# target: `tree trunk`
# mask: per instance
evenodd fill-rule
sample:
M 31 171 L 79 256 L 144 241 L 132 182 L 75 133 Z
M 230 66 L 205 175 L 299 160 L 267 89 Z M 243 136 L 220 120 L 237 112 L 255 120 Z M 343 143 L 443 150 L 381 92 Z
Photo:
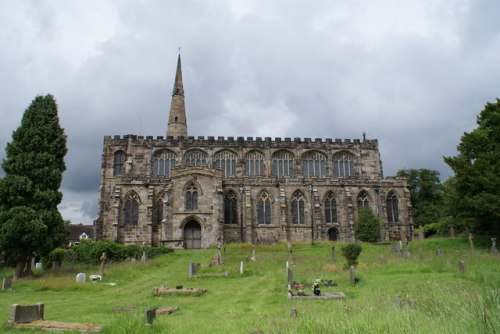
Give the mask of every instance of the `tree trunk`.
M 16 280 L 26 276 L 27 271 L 26 268 L 28 257 L 25 257 L 23 256 L 19 258 L 16 264 L 14 275 L 14 280 Z

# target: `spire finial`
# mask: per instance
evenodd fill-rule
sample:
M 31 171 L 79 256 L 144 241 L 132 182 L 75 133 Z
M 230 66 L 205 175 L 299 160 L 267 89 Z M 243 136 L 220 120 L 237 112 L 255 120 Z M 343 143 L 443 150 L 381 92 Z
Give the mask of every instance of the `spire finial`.
M 181 52 L 181 48 L 179 45 L 178 50 L 178 51 L 179 56 Z

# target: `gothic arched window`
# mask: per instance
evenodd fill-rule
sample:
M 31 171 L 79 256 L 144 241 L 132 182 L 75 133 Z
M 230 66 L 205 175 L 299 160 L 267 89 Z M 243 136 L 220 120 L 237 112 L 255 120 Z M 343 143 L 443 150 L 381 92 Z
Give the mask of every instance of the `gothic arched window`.
M 263 175 L 265 174 L 265 170 L 264 166 L 265 156 L 260 152 L 255 150 L 250 152 L 245 155 L 245 171 L 247 176 L 253 177 Z
M 176 156 L 174 152 L 166 150 L 162 150 L 154 154 L 152 166 L 152 176 L 154 177 L 163 176 L 170 177 L 171 168 L 175 167 L 176 161 Z
M 130 192 L 130 193 L 126 195 L 125 202 L 125 225 L 128 226 L 134 226 L 138 225 L 139 207 L 139 198 L 136 192 Z
M 362 208 L 368 208 L 369 206 L 369 202 L 368 193 L 367 195 L 366 191 L 363 191 L 358 195 L 357 202 L 358 206 L 358 210 Z
M 264 192 L 265 193 L 262 193 L 258 200 L 257 207 L 257 216 L 258 224 L 271 224 L 271 201 L 270 197 L 268 193 Z
M 321 178 L 325 177 L 326 173 L 326 159 L 325 155 L 319 152 L 308 152 L 303 155 L 302 162 L 302 170 L 304 178 L 309 178 L 315 176 Z
M 123 175 L 125 172 L 125 163 L 126 155 L 124 151 L 118 151 L 114 153 L 113 173 L 114 177 L 115 176 Z
M 398 199 L 395 193 L 391 192 L 387 198 L 386 204 L 387 210 L 387 214 L 388 222 L 391 223 L 395 223 L 399 222 L 398 201 Z
M 186 211 L 197 210 L 198 208 L 198 190 L 195 184 L 194 183 L 190 183 L 186 188 L 185 193 L 185 209 Z
M 194 150 L 188 151 L 184 156 L 184 163 L 187 165 L 200 166 L 205 165 L 207 164 L 208 156 L 206 152 L 199 150 Z
M 274 154 L 272 158 L 273 166 L 273 175 L 279 177 L 277 178 L 282 178 L 287 176 L 289 177 L 293 177 L 293 171 L 294 157 L 292 153 L 282 150 L 284 151 L 279 151 Z
M 227 224 L 237 224 L 237 202 L 236 195 L 232 192 L 230 191 L 225 194 L 224 201 L 224 223 Z
M 292 195 L 291 204 L 292 224 L 305 224 L 305 202 L 304 197 L 302 193 L 298 191 L 297 191 Z
M 236 171 L 236 166 L 237 156 L 233 152 L 226 150 L 219 152 L 214 156 L 215 163 L 215 167 L 223 170 L 223 176 L 227 178 L 228 177 L 234 176 Z
M 337 210 L 336 201 L 333 193 L 329 192 L 326 197 L 325 200 L 324 204 L 325 216 L 325 221 L 327 224 L 330 223 L 337 223 Z
M 355 176 L 355 164 L 356 158 L 352 153 L 346 152 L 339 152 L 333 156 L 333 164 L 334 176 L 339 177 L 348 177 Z

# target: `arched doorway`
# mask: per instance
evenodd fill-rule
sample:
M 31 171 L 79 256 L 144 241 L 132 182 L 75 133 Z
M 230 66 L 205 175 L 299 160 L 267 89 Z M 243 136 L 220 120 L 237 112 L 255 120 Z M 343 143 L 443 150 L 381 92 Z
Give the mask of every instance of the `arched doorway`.
M 337 241 L 339 236 L 339 232 L 338 229 L 333 227 L 328 230 L 328 237 L 330 241 Z
M 187 249 L 197 249 L 201 248 L 201 227 L 198 222 L 194 220 L 190 220 L 185 224 L 184 229 L 184 247 Z

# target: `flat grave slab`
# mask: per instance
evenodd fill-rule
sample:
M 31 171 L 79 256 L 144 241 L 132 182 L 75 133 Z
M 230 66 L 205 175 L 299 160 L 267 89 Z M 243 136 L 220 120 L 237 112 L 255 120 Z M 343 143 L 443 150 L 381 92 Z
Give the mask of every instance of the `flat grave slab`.
M 182 288 L 178 289 L 176 288 L 160 287 L 158 288 L 153 288 L 153 294 L 156 295 L 200 295 L 204 294 L 207 290 L 203 288 Z
M 342 292 L 321 292 L 321 294 L 317 296 L 313 294 L 309 295 L 300 295 L 300 296 L 295 294 L 293 295 L 289 292 L 287 293 L 288 299 L 307 300 L 344 300 L 346 295 Z
M 68 330 L 74 331 L 78 331 L 82 333 L 97 333 L 101 330 L 101 326 L 93 324 L 77 323 L 64 322 L 44 320 L 36 320 L 31 322 L 23 323 L 18 323 L 14 324 L 14 327 L 24 328 L 39 329 L 50 331 L 64 331 Z

